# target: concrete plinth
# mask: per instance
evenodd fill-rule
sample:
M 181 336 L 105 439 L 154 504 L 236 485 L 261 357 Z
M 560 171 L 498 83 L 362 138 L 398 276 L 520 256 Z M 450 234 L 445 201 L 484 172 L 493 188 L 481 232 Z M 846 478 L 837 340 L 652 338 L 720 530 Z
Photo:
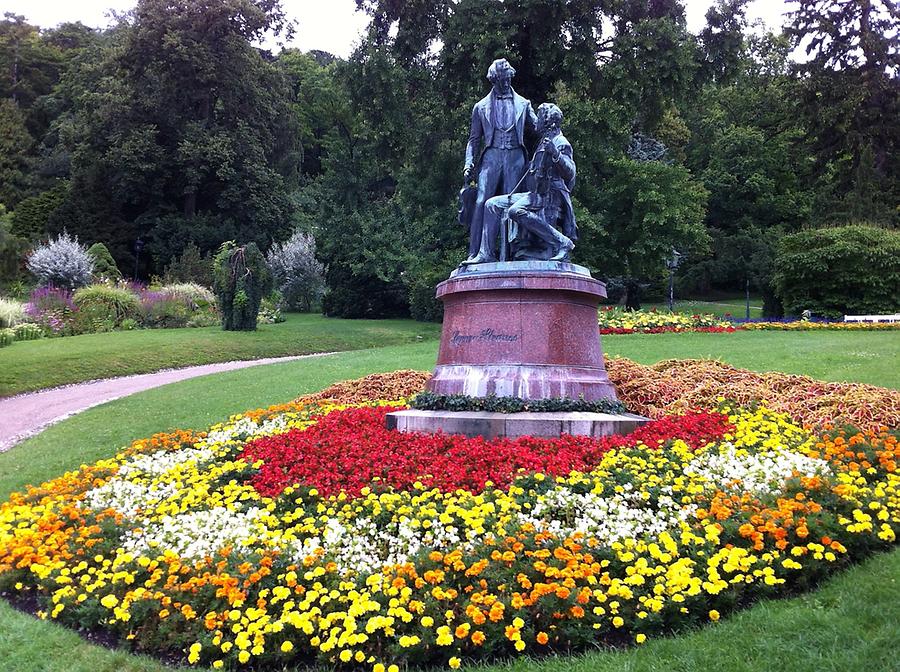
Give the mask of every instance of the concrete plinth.
M 554 438 L 566 434 L 583 436 L 600 437 L 616 434 L 627 434 L 650 420 L 633 414 L 616 415 L 599 413 L 573 412 L 527 412 L 517 413 L 465 412 L 406 410 L 387 414 L 387 428 L 405 432 L 460 434 L 470 437 L 481 436 L 487 439 L 503 437 L 512 438 L 527 436 Z
M 605 284 L 591 277 L 584 267 L 566 263 L 528 261 L 478 265 L 459 269 L 437 287 L 437 296 L 444 304 L 444 317 L 438 363 L 427 389 L 438 394 L 476 396 L 512 396 L 525 399 L 567 398 L 594 401 L 604 398 L 615 399 L 615 391 L 605 372 L 597 319 L 598 302 L 606 296 Z

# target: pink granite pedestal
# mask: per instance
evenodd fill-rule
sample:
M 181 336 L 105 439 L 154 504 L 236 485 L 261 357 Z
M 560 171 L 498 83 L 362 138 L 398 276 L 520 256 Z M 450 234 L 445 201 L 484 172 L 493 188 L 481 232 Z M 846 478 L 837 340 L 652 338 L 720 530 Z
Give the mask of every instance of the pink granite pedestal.
M 427 389 L 437 394 L 482 397 L 493 395 L 528 399 L 565 398 L 593 401 L 617 398 L 604 366 L 597 316 L 599 301 L 606 296 L 605 284 L 592 278 L 585 267 L 555 262 L 506 262 L 459 269 L 436 289 L 445 309 L 438 363 Z M 461 434 L 488 438 L 528 436 L 552 437 L 564 434 L 599 436 L 627 433 L 650 420 L 631 414 L 614 415 L 598 413 L 497 413 L 405 410 L 388 414 L 387 426 L 398 431 Z
M 604 283 L 592 278 L 586 268 L 571 264 L 554 262 L 507 262 L 481 265 L 457 271 L 437 287 L 437 296 L 444 304 L 444 319 L 437 367 L 427 389 L 445 395 L 457 394 L 480 397 L 489 395 L 518 397 L 525 399 L 562 398 L 594 400 L 616 397 L 605 370 L 597 320 L 598 304 L 606 295 Z

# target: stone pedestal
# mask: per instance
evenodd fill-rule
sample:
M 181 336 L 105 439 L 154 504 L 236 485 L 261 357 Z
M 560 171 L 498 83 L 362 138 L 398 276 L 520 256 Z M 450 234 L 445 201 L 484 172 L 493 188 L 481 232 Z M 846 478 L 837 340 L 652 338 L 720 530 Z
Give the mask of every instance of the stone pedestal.
M 518 397 L 523 399 L 566 398 L 594 401 L 603 398 L 615 398 L 615 391 L 605 372 L 597 319 L 598 302 L 606 296 L 605 284 L 592 278 L 586 268 L 568 263 L 528 261 L 484 264 L 459 269 L 437 287 L 437 296 L 444 304 L 444 320 L 437 366 L 427 389 L 445 395 L 456 394 L 480 397 L 489 395 Z
M 600 413 L 572 412 L 533 412 L 511 413 L 428 411 L 412 409 L 390 413 L 387 417 L 387 428 L 405 432 L 460 434 L 472 437 L 481 436 L 488 440 L 503 437 L 512 439 L 523 436 L 554 438 L 567 434 L 598 438 L 615 434 L 626 434 L 648 422 L 647 418 L 630 414 L 615 415 Z

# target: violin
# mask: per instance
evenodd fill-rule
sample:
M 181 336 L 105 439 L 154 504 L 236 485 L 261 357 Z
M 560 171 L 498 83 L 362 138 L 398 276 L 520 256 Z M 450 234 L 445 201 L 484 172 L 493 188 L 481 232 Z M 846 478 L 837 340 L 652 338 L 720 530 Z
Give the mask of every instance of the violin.
M 558 150 L 554 151 L 557 148 L 550 149 L 547 147 L 552 146 L 552 139 L 547 136 L 543 137 L 536 150 L 532 159 L 529 173 L 532 178 L 533 191 L 543 196 L 549 192 L 550 188 L 550 183 L 554 176 L 553 171 L 553 164 L 556 163 L 559 154 Z

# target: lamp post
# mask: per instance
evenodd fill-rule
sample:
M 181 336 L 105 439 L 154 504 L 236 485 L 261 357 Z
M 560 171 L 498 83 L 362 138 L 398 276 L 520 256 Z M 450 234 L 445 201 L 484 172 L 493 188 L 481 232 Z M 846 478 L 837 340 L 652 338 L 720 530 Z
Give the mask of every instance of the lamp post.
M 672 254 L 670 258 L 666 260 L 666 266 L 669 271 L 669 287 L 667 303 L 669 311 L 672 312 L 674 308 L 674 274 L 680 262 L 680 259 L 683 255 L 674 248 L 672 248 Z
M 746 320 L 749 321 L 750 319 L 750 281 L 748 276 L 746 279 L 745 289 L 746 309 Z
M 139 262 L 140 253 L 142 250 L 144 245 L 144 241 L 139 237 L 134 241 L 135 263 L 133 279 L 136 283 L 137 279 Z

